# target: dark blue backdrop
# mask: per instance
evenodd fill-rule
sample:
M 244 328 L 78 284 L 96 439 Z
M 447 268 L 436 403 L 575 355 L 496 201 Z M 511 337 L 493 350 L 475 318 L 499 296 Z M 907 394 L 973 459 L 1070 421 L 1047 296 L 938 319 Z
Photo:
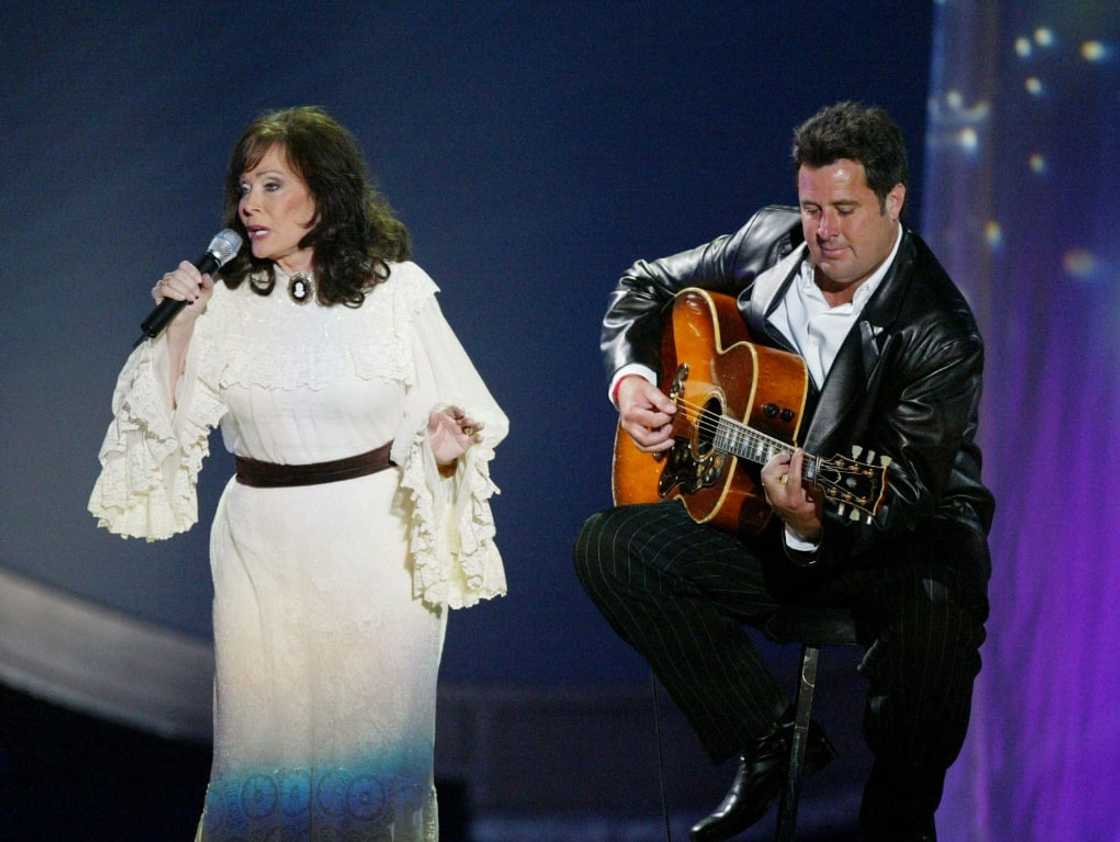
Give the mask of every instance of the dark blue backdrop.
M 494 503 L 512 591 L 509 599 L 453 615 L 443 677 L 498 685 L 630 682 L 644 678 L 643 664 L 612 635 L 580 592 L 569 569 L 569 544 L 586 514 L 607 504 L 613 412 L 607 403 L 596 345 L 598 319 L 614 279 L 635 258 L 669 254 L 735 228 L 760 204 L 795 198 L 786 154 L 792 127 L 824 103 L 851 97 L 886 105 L 911 140 L 910 215 L 973 300 L 989 343 L 983 438 L 1000 509 L 993 535 L 993 612 L 969 741 L 951 777 L 939 824 L 956 840 L 1116 838 L 1117 674 L 1112 661 L 1120 631 L 1112 601 L 1119 569 L 1116 503 L 1118 265 L 1111 203 L 1116 194 L 1120 15 L 1114 2 L 940 0 L 932 5 L 890 2 L 619 3 L 181 3 L 165 8 L 127 0 L 116 4 L 6 3 L 0 11 L 0 361 L 4 425 L 0 478 L 0 572 L 6 569 L 199 638 L 209 635 L 208 521 L 231 465 L 219 451 L 203 471 L 201 523 L 192 533 L 158 545 L 122 541 L 97 530 L 85 510 L 114 380 L 142 317 L 153 278 L 183 257 L 194 257 L 219 224 L 220 182 L 229 148 L 243 125 L 264 109 L 303 103 L 323 104 L 356 132 L 383 187 L 413 231 L 418 261 L 444 286 L 441 304 L 514 424 L 494 468 L 504 494 Z M 934 13 L 938 19 L 933 91 L 928 83 Z
M 412 230 L 417 259 L 443 287 L 442 306 L 513 424 L 495 464 L 499 537 L 511 580 L 509 599 L 453 615 L 443 675 L 452 680 L 557 684 L 640 680 L 644 669 L 598 618 L 570 573 L 569 546 L 585 515 L 609 503 L 609 454 L 614 422 L 596 348 L 598 319 L 617 274 L 634 259 L 672 253 L 734 229 L 760 204 L 795 200 L 787 150 L 792 127 L 825 103 L 847 97 L 881 103 L 897 117 L 911 142 L 916 186 L 920 181 L 932 10 L 923 4 L 784 2 L 679 4 L 615 3 L 398 3 L 278 4 L 255 2 L 236 4 L 6 5 L 0 30 L 3 61 L 0 231 L 4 231 L 2 377 L 5 418 L 0 565 L 136 615 L 200 636 L 209 634 L 208 524 L 230 464 L 217 439 L 202 478 L 201 522 L 191 533 L 161 544 L 128 543 L 98 530 L 85 510 L 114 380 L 145 312 L 152 280 L 183 257 L 193 257 L 219 225 L 221 180 L 229 148 L 243 125 L 263 109 L 305 103 L 323 104 L 356 133 L 383 188 Z M 911 191 L 911 219 L 919 219 L 917 189 Z

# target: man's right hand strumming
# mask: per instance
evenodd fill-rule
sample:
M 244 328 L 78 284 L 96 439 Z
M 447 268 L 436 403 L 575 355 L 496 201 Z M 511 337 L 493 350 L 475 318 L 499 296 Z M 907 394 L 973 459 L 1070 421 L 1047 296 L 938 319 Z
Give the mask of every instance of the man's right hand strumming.
M 672 429 L 672 417 L 676 411 L 675 403 L 656 387 L 639 375 L 630 375 L 620 380 L 617 390 L 617 404 L 620 416 L 620 424 L 642 451 L 653 453 L 667 450 L 673 446 Z

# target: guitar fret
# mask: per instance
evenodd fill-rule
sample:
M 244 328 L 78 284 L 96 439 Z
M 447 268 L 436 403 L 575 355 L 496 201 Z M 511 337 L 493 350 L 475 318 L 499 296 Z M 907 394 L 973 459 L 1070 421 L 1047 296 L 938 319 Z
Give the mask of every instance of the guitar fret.
M 727 444 L 726 451 L 735 454 L 738 449 L 738 442 L 740 435 L 740 431 L 733 419 L 728 418 L 726 425 L 726 440 Z
M 777 454 L 783 452 L 792 452 L 794 447 L 755 430 L 729 416 L 718 416 L 711 444 L 718 450 L 764 465 Z
M 727 446 L 729 429 L 725 417 L 721 417 L 717 423 L 716 430 L 713 439 L 713 446 L 719 450 L 726 450 Z

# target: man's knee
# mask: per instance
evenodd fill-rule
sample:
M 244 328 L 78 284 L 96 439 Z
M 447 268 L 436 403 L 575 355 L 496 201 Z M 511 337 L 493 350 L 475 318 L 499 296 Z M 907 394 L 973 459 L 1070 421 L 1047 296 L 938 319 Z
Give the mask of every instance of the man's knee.
M 636 536 L 641 534 L 642 522 L 640 507 L 626 506 L 611 508 L 591 515 L 584 523 L 573 548 L 573 558 L 577 575 L 586 584 L 592 579 L 598 579 L 616 574 L 622 569 L 629 569 L 632 560 L 629 555 Z
M 593 513 L 583 524 L 573 548 L 573 559 L 576 573 L 580 580 L 586 583 L 592 568 L 600 568 L 602 564 L 601 551 L 604 535 L 607 530 L 610 510 Z

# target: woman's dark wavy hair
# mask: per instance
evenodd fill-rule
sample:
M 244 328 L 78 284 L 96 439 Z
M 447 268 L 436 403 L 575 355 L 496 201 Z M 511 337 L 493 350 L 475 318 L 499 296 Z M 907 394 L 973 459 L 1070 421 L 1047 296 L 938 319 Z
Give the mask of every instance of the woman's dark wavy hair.
M 885 209 L 885 197 L 896 184 L 908 185 L 907 153 L 902 132 L 883 108 L 869 107 L 857 102 L 845 101 L 821 109 L 795 130 L 792 156 L 796 172 L 803 164 L 815 168 L 829 165 L 839 159 L 858 161 L 864 166 L 868 186 L 880 198 L 881 211 Z
M 225 182 L 225 225 L 240 233 L 246 244 L 221 272 L 227 286 L 235 289 L 247 277 L 254 291 L 268 296 L 276 284 L 273 261 L 254 259 L 238 210 L 242 175 L 256 166 L 272 146 L 282 147 L 289 165 L 305 182 L 315 203 L 316 213 L 312 226 L 298 246 L 312 249 L 318 301 L 325 305 L 340 304 L 359 307 L 370 287 L 389 278 L 389 262 L 409 259 L 411 250 L 408 231 L 370 181 L 359 145 L 352 134 L 319 107 L 305 106 L 265 113 L 248 126 L 233 150 Z

